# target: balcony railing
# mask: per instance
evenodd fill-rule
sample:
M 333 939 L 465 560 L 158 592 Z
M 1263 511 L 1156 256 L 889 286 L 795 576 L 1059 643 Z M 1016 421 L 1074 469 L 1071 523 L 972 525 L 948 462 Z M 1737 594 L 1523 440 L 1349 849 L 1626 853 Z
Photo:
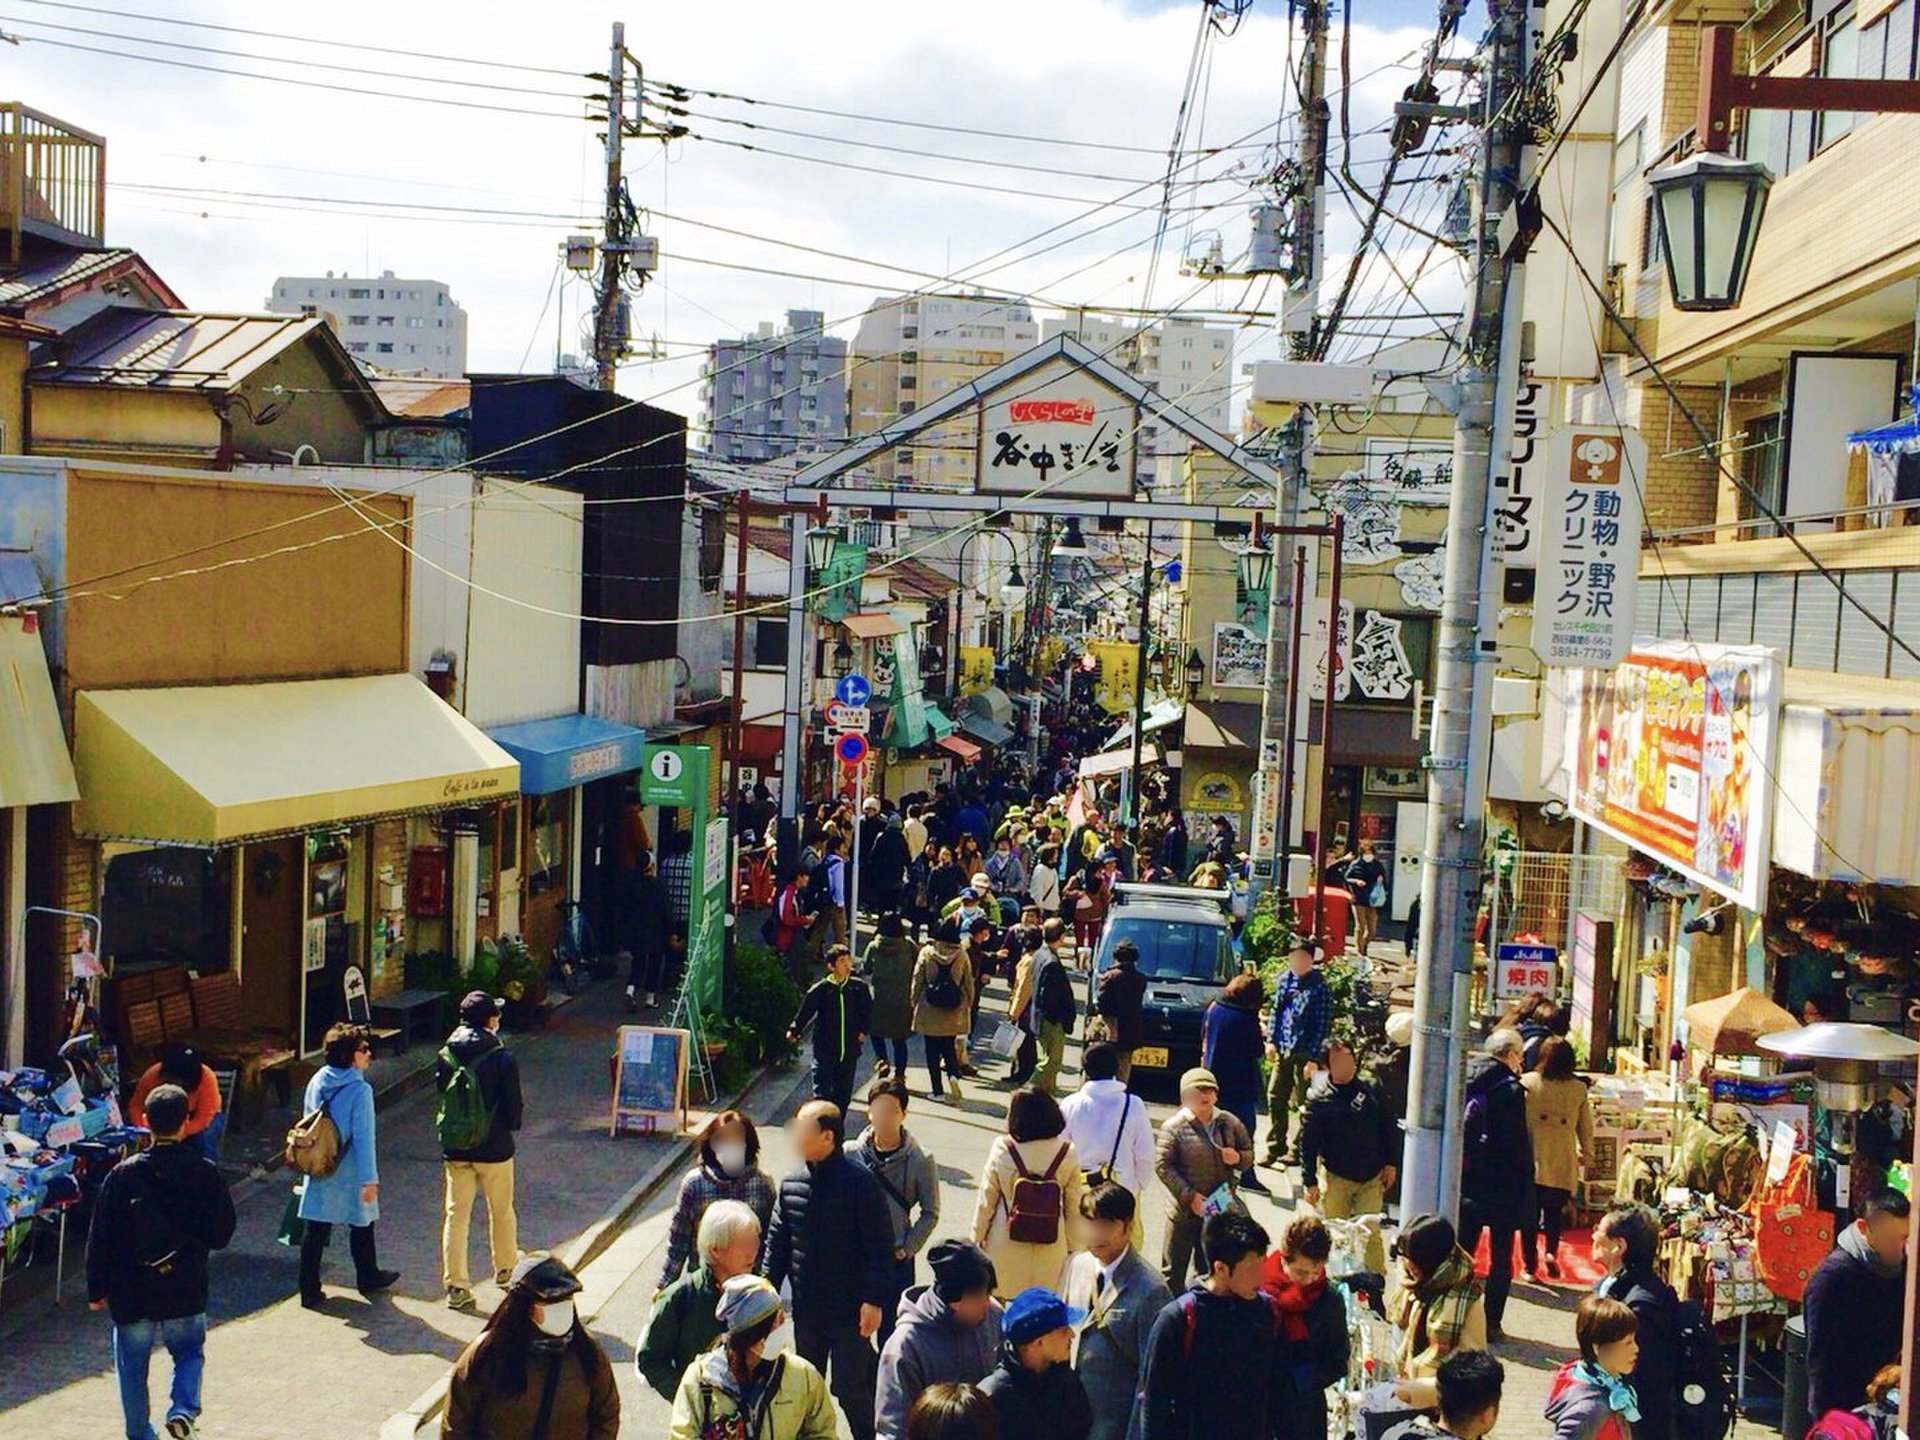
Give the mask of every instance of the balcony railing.
M 73 244 L 100 244 L 104 242 L 105 140 L 14 101 L 0 105 L 0 229 L 6 230 L 13 264 L 21 259 L 24 235 L 33 234 Z

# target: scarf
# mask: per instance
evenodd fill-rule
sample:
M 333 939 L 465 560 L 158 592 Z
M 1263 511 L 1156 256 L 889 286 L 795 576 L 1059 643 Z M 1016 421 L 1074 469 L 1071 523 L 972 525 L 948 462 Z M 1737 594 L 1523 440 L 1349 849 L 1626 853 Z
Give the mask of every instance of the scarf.
M 1327 1277 L 1323 1274 L 1318 1280 L 1304 1287 L 1289 1279 L 1270 1291 L 1281 1315 L 1285 1337 L 1289 1342 L 1302 1343 L 1309 1339 L 1309 1331 L 1305 1313 L 1327 1292 Z
M 1890 1279 L 1898 1277 L 1904 1269 L 1904 1264 L 1889 1265 L 1878 1256 L 1867 1241 L 1864 1233 L 1857 1224 L 1848 1224 L 1841 1233 L 1837 1242 L 1839 1248 L 1866 1266 L 1877 1278 Z
M 1630 1424 L 1639 1423 L 1640 1413 L 1634 1390 L 1625 1379 L 1613 1375 L 1600 1367 L 1582 1360 L 1574 1363 L 1572 1371 L 1573 1375 L 1604 1395 L 1608 1409 L 1619 1415 Z
M 1445 1354 L 1458 1347 L 1470 1311 L 1483 1292 L 1473 1276 L 1472 1260 L 1459 1246 L 1416 1288 L 1404 1293 L 1401 1309 L 1400 1328 L 1408 1335 L 1411 1345 L 1410 1354 L 1419 1354 L 1431 1347 Z

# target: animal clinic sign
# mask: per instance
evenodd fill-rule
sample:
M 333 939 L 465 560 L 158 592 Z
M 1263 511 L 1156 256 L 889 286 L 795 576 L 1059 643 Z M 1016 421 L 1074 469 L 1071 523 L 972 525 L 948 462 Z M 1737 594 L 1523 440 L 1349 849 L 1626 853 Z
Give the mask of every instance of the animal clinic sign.
M 1134 402 L 1065 360 L 1059 360 L 1014 380 L 985 400 L 981 407 L 978 452 L 978 490 L 988 493 L 1125 497 L 1133 494 L 1140 415 Z

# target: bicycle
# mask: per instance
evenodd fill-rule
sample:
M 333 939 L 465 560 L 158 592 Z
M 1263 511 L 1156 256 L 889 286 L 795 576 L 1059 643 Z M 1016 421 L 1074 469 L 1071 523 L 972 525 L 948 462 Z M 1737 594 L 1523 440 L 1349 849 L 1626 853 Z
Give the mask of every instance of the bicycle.
M 550 963 L 550 975 L 571 995 L 576 994 L 587 977 L 589 963 L 598 953 L 591 926 L 578 902 L 563 899 L 558 906 L 562 920 L 561 929 L 555 943 Z
M 1334 1243 L 1327 1269 L 1329 1283 L 1340 1287 L 1345 1307 L 1349 1341 L 1348 1373 L 1329 1403 L 1329 1434 L 1359 1437 L 1366 1433 L 1362 1417 L 1369 1390 L 1393 1380 L 1398 1336 L 1384 1316 L 1385 1275 L 1368 1267 L 1368 1255 L 1379 1243 L 1386 1216 L 1374 1214 L 1347 1219 L 1322 1218 Z

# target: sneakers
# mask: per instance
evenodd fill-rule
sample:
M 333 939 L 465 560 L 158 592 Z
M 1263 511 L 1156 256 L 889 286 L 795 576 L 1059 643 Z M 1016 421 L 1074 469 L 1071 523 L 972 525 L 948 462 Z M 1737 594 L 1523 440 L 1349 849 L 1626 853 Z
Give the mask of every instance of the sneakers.
M 1555 1279 L 1561 1278 L 1561 1271 L 1557 1259 L 1553 1256 L 1547 1256 L 1544 1262 L 1547 1275 Z
M 198 1433 L 195 1418 L 187 1415 L 175 1415 L 166 1421 L 164 1429 L 170 1440 L 194 1440 Z
M 890 1061 L 883 1059 L 876 1059 L 873 1065 L 872 1072 L 873 1079 L 878 1080 L 890 1078 L 892 1074 L 892 1069 Z
M 362 1295 L 369 1298 L 380 1292 L 390 1288 L 402 1277 L 398 1270 L 379 1270 L 360 1282 L 357 1287 Z
M 477 1312 L 477 1301 L 472 1291 L 464 1287 L 448 1287 L 446 1294 L 446 1303 L 448 1308 L 455 1311 L 470 1313 Z
M 647 991 L 645 998 L 645 1008 L 652 1009 L 657 1008 L 658 1004 L 657 992 Z
M 495 1272 L 493 1279 L 495 1285 L 503 1289 L 510 1285 L 512 1273 L 511 1269 L 503 1269 Z
M 1248 1170 L 1240 1179 L 1239 1188 L 1259 1194 L 1268 1195 L 1272 1193 L 1271 1189 L 1258 1178 L 1254 1171 Z
M 628 987 L 625 992 L 624 999 L 624 1007 L 627 1014 L 638 1013 L 638 1005 L 633 987 Z

